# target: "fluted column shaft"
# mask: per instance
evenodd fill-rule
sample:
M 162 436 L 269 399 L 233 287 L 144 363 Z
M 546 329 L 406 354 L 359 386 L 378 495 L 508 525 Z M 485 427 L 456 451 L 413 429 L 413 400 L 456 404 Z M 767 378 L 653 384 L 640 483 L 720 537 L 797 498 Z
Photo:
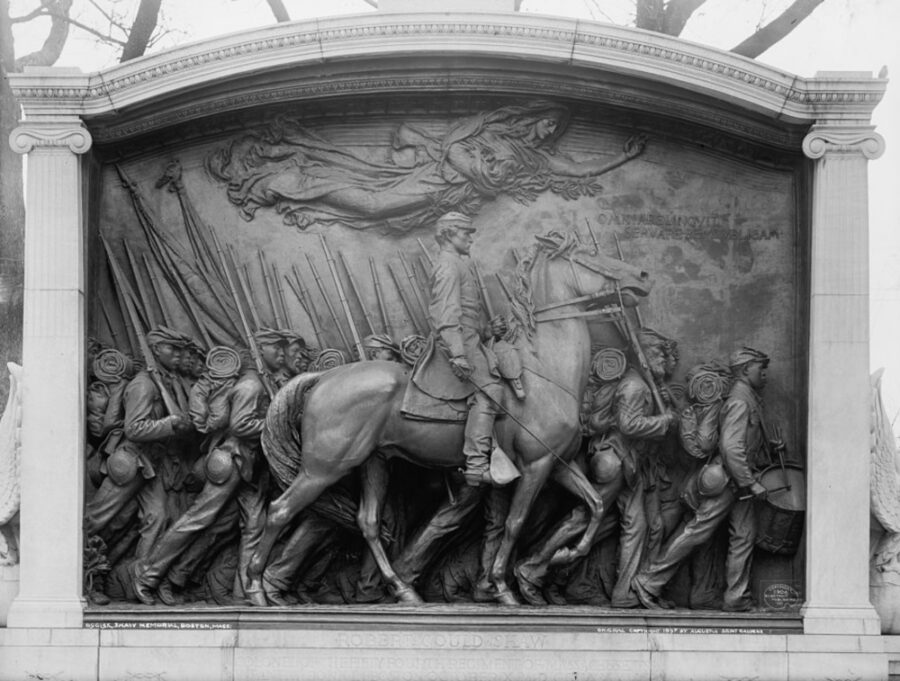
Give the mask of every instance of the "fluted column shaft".
M 24 262 L 23 379 L 22 419 L 20 590 L 9 611 L 8 627 L 80 627 L 82 623 L 82 535 L 85 428 L 85 236 L 81 155 L 91 147 L 91 136 L 77 120 L 29 123 L 13 130 L 9 141 L 14 150 L 27 154 L 25 250 Z
M 867 162 L 883 152 L 883 139 L 868 126 L 815 125 L 804 141 L 803 150 L 814 162 L 812 206 L 810 327 L 809 363 L 807 559 L 804 628 L 807 633 L 879 634 L 879 620 L 869 601 L 869 460 L 870 420 L 868 292 L 869 283 Z

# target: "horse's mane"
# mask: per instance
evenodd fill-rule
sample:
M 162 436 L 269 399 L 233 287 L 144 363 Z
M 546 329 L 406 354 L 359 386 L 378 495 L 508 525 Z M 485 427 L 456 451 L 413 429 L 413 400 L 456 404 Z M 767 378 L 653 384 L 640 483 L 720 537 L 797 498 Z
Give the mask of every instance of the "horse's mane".
M 544 235 L 536 237 L 537 243 L 528 247 L 512 250 L 516 261 L 511 305 L 512 319 L 510 334 L 513 341 L 520 340 L 523 334 L 529 342 L 533 339 L 536 328 L 533 297 L 532 276 L 537 264 L 545 260 L 552 260 L 561 256 L 570 256 L 582 248 L 573 233 L 565 233 L 553 230 Z

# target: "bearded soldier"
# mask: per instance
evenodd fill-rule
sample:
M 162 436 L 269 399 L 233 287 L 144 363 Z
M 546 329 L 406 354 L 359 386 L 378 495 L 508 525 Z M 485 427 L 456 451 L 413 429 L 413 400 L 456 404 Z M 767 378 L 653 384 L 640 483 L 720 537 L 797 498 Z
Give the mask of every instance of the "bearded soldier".
M 133 583 L 135 594 L 143 603 L 153 604 L 152 589 L 157 588 L 171 566 L 200 533 L 211 527 L 231 499 L 236 497 L 240 510 L 241 529 L 238 572 L 235 579 L 235 597 L 248 596 L 246 570 L 261 535 L 265 521 L 264 467 L 261 458 L 260 437 L 270 399 L 261 376 L 254 367 L 244 370 L 227 392 L 227 406 L 220 409 L 227 417 L 227 425 L 217 433 L 213 433 L 205 460 L 206 480 L 202 490 L 192 505 L 164 535 L 148 557 L 135 565 Z M 285 338 L 278 330 L 262 329 L 254 337 L 266 371 L 274 374 L 283 367 Z
M 438 351 L 448 358 L 452 372 L 460 381 L 471 384 L 468 401 L 469 409 L 465 429 L 463 453 L 466 459 L 464 474 L 467 484 L 474 486 L 491 483 L 490 460 L 493 427 L 503 391 L 493 354 L 484 344 L 486 316 L 476 275 L 468 258 L 475 229 L 469 217 L 452 211 L 437 219 L 436 240 L 441 247 L 432 270 L 429 315 Z M 489 322 L 490 335 L 501 337 L 507 330 L 505 320 L 498 317 Z
M 646 608 L 660 608 L 659 596 L 680 565 L 694 550 L 710 541 L 716 529 L 727 519 L 729 526 L 729 539 L 726 566 L 726 589 L 723 600 L 723 609 L 727 611 L 745 611 L 753 608 L 750 593 L 750 574 L 756 527 L 752 498 L 766 495 L 766 488 L 758 481 L 758 472 L 767 462 L 767 441 L 760 393 L 766 384 L 769 359 L 765 354 L 752 348 L 744 347 L 733 354 L 729 362 L 734 382 L 719 414 L 719 455 L 687 490 L 695 515 L 668 544 L 662 554 L 648 565 L 633 581 L 634 590 Z M 779 440 L 771 444 L 774 448 L 784 447 Z
M 166 492 L 158 471 L 169 449 L 177 447 L 177 438 L 191 432 L 192 427 L 185 414 L 168 414 L 157 380 L 170 394 L 174 393 L 175 372 L 178 367 L 185 340 L 183 334 L 160 325 L 147 333 L 146 340 L 157 366 L 155 379 L 147 369 L 138 372 L 125 388 L 122 398 L 123 424 L 111 431 L 101 446 L 104 459 L 100 468 L 106 475 L 94 496 L 86 505 L 84 527 L 87 536 L 103 532 L 132 498 L 137 500 L 140 537 L 136 551 L 138 558 L 146 556 L 164 528 L 168 517 Z

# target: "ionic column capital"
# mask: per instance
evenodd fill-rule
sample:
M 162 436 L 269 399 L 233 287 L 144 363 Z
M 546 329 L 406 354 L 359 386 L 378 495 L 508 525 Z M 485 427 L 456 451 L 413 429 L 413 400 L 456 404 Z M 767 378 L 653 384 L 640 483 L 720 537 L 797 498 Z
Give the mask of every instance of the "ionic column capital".
M 881 156 L 885 149 L 885 142 L 883 137 L 875 131 L 873 126 L 863 126 L 845 127 L 825 125 L 815 125 L 803 140 L 802 147 L 804 154 L 811 159 L 818 159 L 829 153 L 842 154 L 860 154 L 869 160 L 874 160 Z
M 58 123 L 30 122 L 16 128 L 10 133 L 9 142 L 12 149 L 16 152 L 21 154 L 30 153 L 35 147 L 67 147 L 72 153 L 82 154 L 88 151 L 92 144 L 92 138 L 88 130 L 79 123 Z

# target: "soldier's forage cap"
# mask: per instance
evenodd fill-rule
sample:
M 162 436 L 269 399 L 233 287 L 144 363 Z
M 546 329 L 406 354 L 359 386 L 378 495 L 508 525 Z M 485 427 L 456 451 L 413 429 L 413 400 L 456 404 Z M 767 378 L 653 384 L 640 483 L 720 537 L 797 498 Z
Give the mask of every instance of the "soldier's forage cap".
M 368 349 L 388 349 L 393 351 L 399 353 L 399 348 L 387 334 L 373 334 L 364 338 L 362 342 L 363 346 Z
M 641 328 L 638 334 L 638 340 L 642 347 L 646 347 L 662 345 L 666 349 L 678 345 L 675 341 L 650 328 Z
M 281 331 L 274 329 L 263 327 L 258 330 L 254 335 L 254 339 L 258 345 L 272 345 L 287 344 L 288 342 Z
M 307 346 L 304 338 L 299 334 L 289 329 L 282 329 L 278 331 L 282 336 L 285 342 L 290 345 L 295 343 L 299 345 L 305 350 Z
M 751 362 L 761 362 L 765 365 L 769 364 L 770 358 L 765 353 L 750 347 L 745 346 L 731 354 L 729 361 L 729 368 L 735 368 Z
M 165 326 L 160 325 L 155 327 L 147 333 L 146 338 L 148 345 L 152 346 L 161 343 L 167 343 L 180 348 L 185 346 L 189 339 L 181 333 Z
M 206 351 L 202 345 L 195 339 L 190 337 L 185 334 L 182 334 L 185 340 L 184 347 L 189 350 L 199 355 L 205 359 Z
M 435 225 L 439 228 L 451 226 L 468 231 L 474 232 L 475 228 L 472 224 L 471 218 L 462 213 L 453 211 L 446 213 L 438 218 Z

